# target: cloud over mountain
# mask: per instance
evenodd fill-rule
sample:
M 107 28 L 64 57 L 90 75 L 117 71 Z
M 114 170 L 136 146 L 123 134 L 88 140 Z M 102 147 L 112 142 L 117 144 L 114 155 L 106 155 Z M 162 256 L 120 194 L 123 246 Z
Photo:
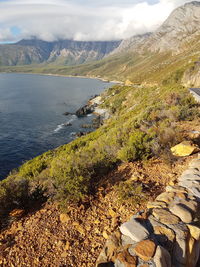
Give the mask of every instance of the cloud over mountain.
M 47 41 L 51 41 L 61 39 L 88 40 L 110 40 L 123 39 L 133 35 L 155 30 L 167 17 L 174 8 L 189 1 L 183 0 L 133 0 L 102 0 L 101 2 L 97 0 L 20 0 L 8 0 L 0 2 L 0 41 L 13 41 L 18 39 L 36 37 Z

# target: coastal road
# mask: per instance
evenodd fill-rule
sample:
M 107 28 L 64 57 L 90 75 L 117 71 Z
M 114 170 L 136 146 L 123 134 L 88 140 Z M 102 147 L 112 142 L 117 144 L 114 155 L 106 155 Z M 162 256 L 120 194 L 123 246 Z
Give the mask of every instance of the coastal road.
M 196 101 L 200 102 L 200 88 L 191 88 L 189 89 L 191 93 L 194 97 L 196 100 Z

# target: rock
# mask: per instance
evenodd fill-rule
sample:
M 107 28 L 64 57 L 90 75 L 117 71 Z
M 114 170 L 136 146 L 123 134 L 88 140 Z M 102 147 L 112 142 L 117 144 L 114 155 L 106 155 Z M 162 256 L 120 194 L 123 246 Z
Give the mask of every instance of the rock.
M 193 188 L 188 188 L 191 193 L 199 199 L 200 199 L 200 188 L 196 187 L 191 187 Z
M 200 175 L 198 174 L 182 174 L 179 178 L 178 180 L 181 181 L 187 181 L 187 180 L 191 181 L 196 180 L 196 181 L 200 181 Z
M 121 252 L 117 255 L 117 260 L 122 264 L 124 264 L 121 266 L 128 267 L 136 267 L 137 265 L 137 258 L 133 256 L 130 255 L 127 250 L 125 250 Z M 114 266 L 120 266 L 118 265 L 114 264 L 116 265 Z
M 176 204 L 171 207 L 169 207 L 169 209 L 172 213 L 180 218 L 184 223 L 188 223 L 192 222 L 193 218 L 191 212 L 186 208 L 182 205 L 180 204 Z
M 194 159 L 196 160 L 192 160 L 189 164 L 190 169 L 191 168 L 195 168 L 200 171 L 200 159 Z
M 160 246 L 157 246 L 157 247 L 154 258 L 153 257 L 154 262 L 156 265 L 156 267 L 170 267 L 172 266 L 171 261 L 171 257 L 168 251 L 164 248 Z
M 154 226 L 154 233 L 159 243 L 160 244 L 164 247 L 169 248 L 171 250 L 176 236 L 175 235 L 174 231 L 173 230 L 163 226 Z
M 191 224 L 187 224 L 188 229 L 189 227 L 190 234 L 194 239 L 199 240 L 200 240 L 200 228 L 196 226 Z
M 20 217 L 24 215 L 25 211 L 22 209 L 15 209 L 9 213 L 9 216 L 14 217 Z
M 147 209 L 160 208 L 167 208 L 167 204 L 165 202 L 161 201 L 156 201 L 154 202 L 148 202 L 147 205 Z
M 70 219 L 69 215 L 65 214 L 60 214 L 60 219 L 61 223 L 67 223 L 71 220 Z
M 200 249 L 200 243 L 199 239 L 198 241 L 196 240 L 192 237 L 191 236 L 188 242 L 187 257 L 187 265 L 185 266 L 192 267 L 196 267 L 197 265 L 198 259 L 199 261 Z
M 147 238 L 149 234 L 148 230 L 136 219 L 131 219 L 131 220 L 125 223 L 120 226 L 120 230 L 122 234 L 127 236 L 134 240 L 134 241 L 138 242 L 142 240 Z
M 94 112 L 94 108 L 93 105 L 86 105 L 82 107 L 77 110 L 76 113 L 75 113 L 77 117 L 80 117 L 85 116 Z
M 180 219 L 176 216 L 171 213 L 170 211 L 162 209 L 153 209 L 153 216 L 158 219 L 161 223 L 166 224 L 175 224 L 179 223 Z
M 171 192 L 167 193 L 169 192 L 165 192 L 161 194 L 155 199 L 158 201 L 162 201 L 166 203 L 169 203 L 173 201 L 176 194 L 175 192 Z
M 117 233 L 112 234 L 106 242 L 106 243 L 102 251 L 97 260 L 97 264 L 101 264 L 108 262 L 113 262 L 115 261 L 118 250 L 118 249 L 121 245 L 121 240 L 120 242 L 121 236 L 120 232 L 115 232 Z
M 185 141 L 171 148 L 171 151 L 174 156 L 183 157 L 191 155 L 194 153 L 199 151 L 199 150 L 198 146 L 194 145 L 192 142 L 188 141 Z
M 187 248 L 188 244 L 187 244 L 189 236 L 189 230 L 185 224 L 181 223 L 178 224 L 169 226 L 175 233 L 176 234 L 176 238 L 174 246 L 173 255 L 173 259 L 172 259 L 175 266 L 179 266 L 181 264 L 185 266 L 187 258 Z
M 179 199 L 179 204 L 187 209 L 188 209 L 192 212 L 195 213 L 197 212 L 198 204 L 196 201 L 191 200 L 187 200 L 181 199 L 180 201 Z
M 178 186 L 167 186 L 166 188 L 166 192 L 174 192 L 179 193 L 177 192 L 184 193 L 188 193 L 188 192 L 184 187 Z
M 187 169 L 187 170 L 183 172 L 181 176 L 188 175 L 197 175 L 198 176 L 199 175 L 200 177 L 200 171 L 198 169 L 194 168 L 189 168 L 191 169 Z
M 153 241 L 149 240 L 144 240 L 136 244 L 136 246 L 132 249 L 138 257 L 139 256 L 142 260 L 147 261 L 151 260 L 155 253 L 156 247 L 156 245 Z

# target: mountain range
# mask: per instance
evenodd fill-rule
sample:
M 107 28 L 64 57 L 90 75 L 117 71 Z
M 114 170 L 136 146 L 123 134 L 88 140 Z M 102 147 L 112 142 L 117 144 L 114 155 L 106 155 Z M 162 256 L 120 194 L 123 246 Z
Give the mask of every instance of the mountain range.
M 151 83 L 156 83 L 166 79 L 167 74 L 170 78 L 176 69 L 184 76 L 183 81 L 184 84 L 198 85 L 200 79 L 197 76 L 199 75 L 198 66 L 195 62 L 199 62 L 200 54 L 200 2 L 193 1 L 175 9 L 161 26 L 154 32 L 133 36 L 125 40 L 100 42 L 100 41 L 89 42 L 68 40 L 63 40 L 52 42 L 48 42 L 36 39 L 28 40 L 22 40 L 15 44 L 8 44 L 0 45 L 0 61 L 1 71 L 22 71 L 48 73 L 66 75 L 82 75 L 92 77 L 101 77 L 107 79 L 126 81 L 127 79 L 134 83 L 140 83 L 143 81 Z
M 64 65 L 70 65 L 81 64 L 87 62 L 101 59 L 110 53 L 118 47 L 121 41 L 107 41 L 103 42 L 99 41 L 89 42 L 78 41 L 68 40 L 63 40 L 52 42 L 48 42 L 36 39 L 29 40 L 22 40 L 16 43 L 12 44 L 6 44 L 0 45 L 0 64 L 8 66 L 24 65 L 46 63 L 50 63 Z

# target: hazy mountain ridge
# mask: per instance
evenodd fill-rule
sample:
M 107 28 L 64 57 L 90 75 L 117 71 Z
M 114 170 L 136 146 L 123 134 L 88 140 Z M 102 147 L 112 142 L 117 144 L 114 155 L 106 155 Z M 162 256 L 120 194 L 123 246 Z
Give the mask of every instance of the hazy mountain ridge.
M 51 42 L 41 41 L 43 40 L 32 39 L 34 40 L 22 40 L 17 43 L 13 44 L 8 44 L 0 45 L 0 61 L 1 65 L 9 66 L 22 65 L 34 64 L 45 63 L 55 63 L 67 65 L 72 65 L 81 64 L 85 62 L 102 59 L 106 55 L 118 47 L 121 41 L 104 41 L 84 42 L 80 41 L 66 40 Z

